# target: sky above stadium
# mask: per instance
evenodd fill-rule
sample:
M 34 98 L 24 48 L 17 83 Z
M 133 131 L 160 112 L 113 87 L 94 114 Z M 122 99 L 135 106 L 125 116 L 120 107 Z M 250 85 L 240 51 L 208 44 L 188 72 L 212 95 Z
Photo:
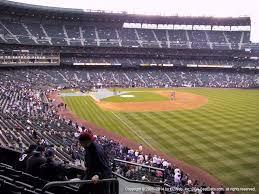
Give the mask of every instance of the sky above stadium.
M 93 0 L 28 0 L 11 0 L 13 1 L 31 4 L 40 5 L 50 6 L 55 7 L 87 9 L 97 10 L 101 10 L 117 12 L 125 11 L 129 13 L 146 14 L 172 15 L 189 16 L 204 16 L 227 17 L 250 16 L 252 21 L 251 36 L 251 40 L 254 42 L 259 42 L 259 0 L 246 0 L 248 1 L 240 0 Z

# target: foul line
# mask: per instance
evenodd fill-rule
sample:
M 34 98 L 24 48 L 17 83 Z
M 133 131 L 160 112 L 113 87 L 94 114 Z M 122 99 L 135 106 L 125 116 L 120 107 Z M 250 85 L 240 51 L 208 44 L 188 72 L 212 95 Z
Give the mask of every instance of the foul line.
M 140 135 L 133 129 L 129 126 L 127 122 L 126 122 L 113 112 L 111 111 L 113 115 L 117 118 L 129 128 L 133 133 L 147 144 L 151 149 L 155 150 L 153 146 L 149 143 L 148 144 L 148 140 L 147 142 L 144 138 L 140 137 L 142 136 Z

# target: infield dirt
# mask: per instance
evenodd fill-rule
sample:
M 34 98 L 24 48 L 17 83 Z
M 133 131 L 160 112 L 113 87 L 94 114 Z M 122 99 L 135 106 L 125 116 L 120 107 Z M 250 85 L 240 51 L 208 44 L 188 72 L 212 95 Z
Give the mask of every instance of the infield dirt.
M 103 109 L 111 111 L 126 112 L 154 112 L 161 111 L 182 110 L 186 110 L 195 109 L 200 107 L 208 103 L 208 99 L 207 98 L 203 96 L 190 93 L 180 92 L 176 92 L 176 99 L 175 101 L 171 100 L 166 101 L 144 102 L 114 102 L 100 101 L 96 101 L 96 104 Z M 154 91 L 154 93 L 156 93 L 160 95 L 168 97 L 170 100 L 171 92 L 165 91 Z

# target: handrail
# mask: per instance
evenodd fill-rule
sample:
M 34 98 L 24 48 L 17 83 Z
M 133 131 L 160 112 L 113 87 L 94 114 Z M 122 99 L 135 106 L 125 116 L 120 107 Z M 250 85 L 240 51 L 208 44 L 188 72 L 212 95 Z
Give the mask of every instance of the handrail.
M 114 159 L 114 162 L 120 162 L 125 164 L 129 164 L 142 167 L 149 169 L 162 171 L 161 172 L 163 173 L 162 179 L 163 183 L 165 179 L 165 169 L 160 168 L 147 165 L 141 164 L 136 163 L 123 160 L 118 159 Z
M 112 172 L 113 174 L 114 175 L 130 183 L 136 183 L 149 185 L 154 186 L 158 186 L 156 185 L 160 186 L 160 190 L 161 188 L 160 192 L 161 194 L 165 192 L 162 192 L 166 190 L 166 188 L 168 188 L 172 187 L 163 181 L 164 182 L 152 182 L 146 181 L 136 180 L 132 180 L 125 177 L 121 175 L 114 172 Z
M 85 184 L 89 184 L 94 183 L 90 180 L 81 180 L 75 181 L 71 180 L 73 181 L 55 181 L 47 183 L 42 189 L 42 192 L 40 193 L 44 194 L 46 190 L 52 187 L 58 186 L 62 186 L 76 184 L 81 184 L 79 185 Z M 108 182 L 114 182 L 116 184 L 115 189 L 115 193 L 118 194 L 119 192 L 118 184 L 118 180 L 115 178 L 111 178 L 109 179 L 103 179 L 98 181 L 97 184 L 99 183 Z
M 148 181 L 134 180 L 129 179 L 121 175 L 114 172 L 112 172 L 114 175 L 128 182 L 133 183 L 147 184 L 152 185 L 163 185 L 164 187 L 165 182 L 154 182 Z

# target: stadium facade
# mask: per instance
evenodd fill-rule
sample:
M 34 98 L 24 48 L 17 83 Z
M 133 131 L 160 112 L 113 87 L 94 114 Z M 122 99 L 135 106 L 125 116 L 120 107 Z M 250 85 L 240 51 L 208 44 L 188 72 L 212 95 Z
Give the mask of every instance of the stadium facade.
M 224 67 L 228 68 L 235 67 L 250 68 L 252 69 L 257 67 L 258 45 L 250 42 L 250 37 L 251 21 L 249 17 L 231 18 L 223 18 L 163 16 L 143 16 L 124 13 L 86 12 L 82 10 L 78 10 L 59 8 L 52 8 L 15 3 L 7 1 L 2 1 L 1 6 L 0 40 L 1 46 L 1 64 L 29 64 L 35 65 L 44 63 L 48 64 L 74 64 L 101 63 L 98 61 L 104 61 L 104 65 L 139 66 L 139 65 L 156 66 L 173 66 Z M 16 60 L 11 61 L 13 54 L 16 58 L 21 55 L 30 60 L 26 63 L 26 59 Z M 37 51 L 47 58 L 37 60 L 32 55 L 38 56 Z

